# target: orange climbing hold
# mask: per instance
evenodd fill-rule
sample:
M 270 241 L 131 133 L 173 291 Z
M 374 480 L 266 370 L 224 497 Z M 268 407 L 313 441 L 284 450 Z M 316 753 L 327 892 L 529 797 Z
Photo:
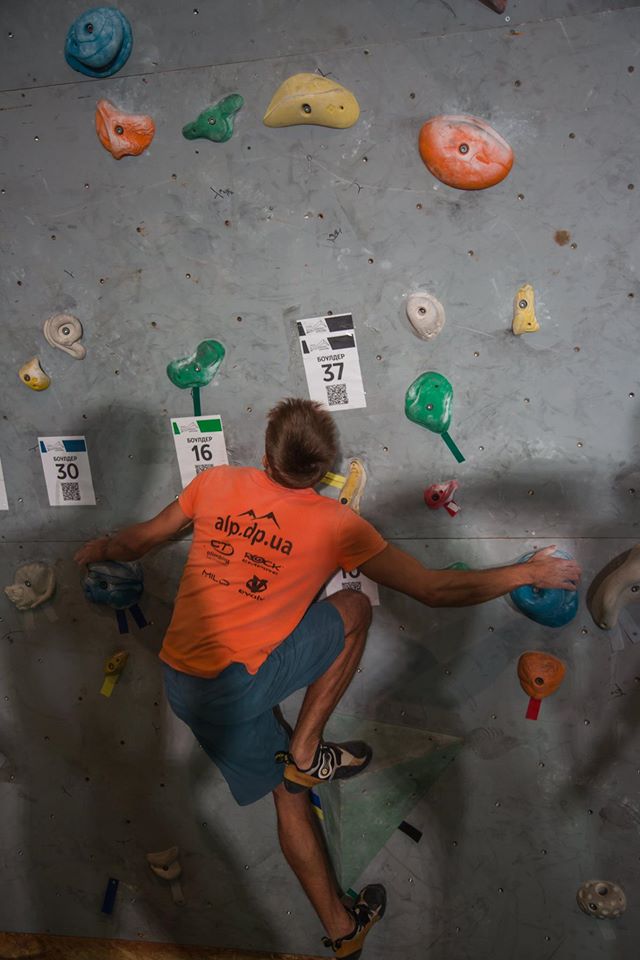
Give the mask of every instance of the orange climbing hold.
M 522 688 L 527 695 L 536 700 L 540 700 L 554 693 L 560 686 L 564 678 L 566 670 L 565 664 L 553 655 L 537 651 L 529 651 L 522 654 L 518 662 L 518 675 Z
M 108 100 L 100 99 L 97 104 L 95 117 L 96 130 L 101 143 L 117 160 L 127 155 L 136 156 L 140 154 L 150 145 L 155 133 L 155 125 L 153 119 L 147 115 L 134 115 L 125 113 L 117 108 Z
M 428 120 L 421 129 L 419 137 L 419 150 L 423 161 L 432 174 L 443 183 L 459 189 L 470 190 L 486 189 L 502 181 L 509 174 L 514 162 L 513 151 L 507 142 L 484 120 L 468 115 L 439 115 Z

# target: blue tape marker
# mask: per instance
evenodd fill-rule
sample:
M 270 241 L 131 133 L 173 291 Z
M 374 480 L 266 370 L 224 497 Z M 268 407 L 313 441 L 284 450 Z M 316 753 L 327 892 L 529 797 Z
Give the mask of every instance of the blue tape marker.
M 102 907 L 102 912 L 106 914 L 110 914 L 113 912 L 119 881 L 118 879 L 113 878 L 109 878 L 105 892 Z
M 129 633 L 128 623 L 126 615 L 126 611 L 122 609 L 115 610 L 118 627 L 120 634 L 125 634 Z
M 143 612 L 138 604 L 134 604 L 128 608 L 137 626 L 141 629 L 148 626 L 149 624 L 145 617 Z

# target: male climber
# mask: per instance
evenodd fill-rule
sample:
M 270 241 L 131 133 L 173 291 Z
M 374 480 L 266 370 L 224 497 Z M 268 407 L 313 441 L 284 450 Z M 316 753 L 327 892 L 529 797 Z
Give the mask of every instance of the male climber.
M 137 559 L 193 522 L 193 540 L 177 594 L 173 615 L 160 653 L 168 698 L 175 714 L 189 725 L 205 752 L 220 769 L 238 804 L 250 804 L 273 791 L 281 847 L 328 933 L 323 942 L 340 958 L 359 958 L 367 933 L 385 911 L 386 893 L 379 884 L 365 886 L 352 909 L 342 903 L 307 789 L 326 781 L 354 776 L 364 769 L 372 756 L 371 747 L 361 742 L 335 744 L 323 740 L 323 728 L 349 684 L 361 658 L 371 618 L 370 604 L 362 594 L 344 590 L 318 603 L 316 597 L 322 586 L 337 569 L 359 569 L 376 582 L 402 592 L 429 606 L 463 606 L 491 600 L 527 583 L 542 588 L 575 589 L 580 573 L 577 563 L 552 556 L 553 546 L 537 552 L 528 562 L 500 568 L 474 571 L 432 570 L 384 540 L 371 524 L 335 500 L 319 495 L 313 488 L 336 462 L 337 434 L 332 416 L 310 400 L 285 399 L 269 412 L 263 468 L 219 466 L 199 474 L 168 507 L 152 519 L 85 545 L 74 557 L 80 563 Z M 278 704 L 301 687 L 307 689 L 293 732 L 282 718 Z

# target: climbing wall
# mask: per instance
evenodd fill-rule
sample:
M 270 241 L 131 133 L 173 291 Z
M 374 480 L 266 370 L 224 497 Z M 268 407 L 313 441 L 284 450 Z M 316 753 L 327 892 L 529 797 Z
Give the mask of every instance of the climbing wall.
M 208 338 L 223 343 L 227 354 L 213 382 L 202 390 L 202 413 L 222 417 L 230 464 L 259 464 L 266 412 L 282 395 L 308 396 L 295 321 L 332 314 L 353 315 L 367 407 L 336 413 L 345 458 L 362 457 L 369 476 L 362 511 L 389 539 L 431 566 L 507 564 L 534 547 L 556 543 L 584 564 L 585 588 L 599 569 L 638 539 L 638 257 L 640 10 L 631 0 L 512 0 L 502 16 L 475 0 L 321 3 L 126 0 L 135 42 L 130 59 L 115 77 L 97 80 L 71 71 L 62 56 L 67 26 L 85 8 L 76 0 L 4 0 L 0 34 L 0 220 L 2 232 L 2 411 L 0 445 L 9 509 L 0 513 L 2 585 L 29 559 L 53 564 L 58 584 L 52 602 L 26 615 L 0 598 L 0 802 L 2 807 L 0 929 L 316 953 L 322 931 L 278 850 L 271 800 L 238 809 L 222 780 L 165 705 L 157 657 L 188 543 L 177 542 L 144 561 L 145 589 L 139 605 L 149 625 L 120 636 L 113 611 L 87 602 L 72 555 L 83 540 L 153 514 L 174 498 L 181 485 L 169 418 L 192 415 L 191 396 L 170 383 L 164 368 Z M 389 890 L 389 914 L 367 943 L 367 957 L 450 960 L 635 957 L 640 940 L 638 835 L 640 650 L 633 631 L 599 631 L 581 598 L 577 618 L 560 630 L 532 623 L 502 599 L 478 608 L 430 610 L 382 588 L 365 657 L 335 722 L 384 730 L 385 760 L 427 735 L 456 748 L 428 777 L 405 769 L 375 794 L 334 798 L 333 811 L 358 802 L 377 827 L 343 815 L 339 834 L 351 882 L 381 880 Z M 517 158 L 508 179 L 488 190 L 470 193 L 446 187 L 428 172 L 417 150 L 418 130 L 431 115 L 463 113 L 483 117 L 509 142 Z M 324 73 L 355 93 L 362 114 L 350 129 L 263 126 L 262 116 L 278 84 L 300 71 Z M 37 437 L 85 436 L 95 491 L 96 506 L 49 507 Z M 404 392 L 420 373 L 439 370 L 453 385 L 452 436 L 467 460 L 459 465 L 440 438 L 404 417 Z M 94 113 L 99 98 L 155 120 L 155 138 L 140 156 L 114 160 L 95 137 Z M 527 649 L 553 652 L 568 665 L 565 682 L 532 722 L 515 667 Z M 228 143 L 184 139 L 180 131 L 206 107 L 234 92 L 245 98 Z M 574 896 L 583 880 L 617 880 L 626 890 L 630 908 L 620 920 L 599 922 L 580 913 Z M 416 338 L 405 316 L 406 298 L 423 289 L 443 303 L 447 324 L 432 343 Z M 86 357 L 81 361 L 46 344 L 43 321 L 61 311 L 81 319 Z M 146 853 L 180 846 L 183 905 L 149 869 Z M 539 332 L 521 337 L 511 333 L 514 295 L 524 282 L 534 286 Z M 425 509 L 423 489 L 455 477 L 460 512 Z M 122 648 L 130 658 L 110 697 L 100 696 L 105 660 Z M 16 373 L 34 355 L 52 380 L 45 392 L 28 390 Z M 109 877 L 120 881 L 113 912 L 100 911 Z M 381 829 L 385 805 L 412 830 Z M 367 833 L 368 863 L 353 855 Z

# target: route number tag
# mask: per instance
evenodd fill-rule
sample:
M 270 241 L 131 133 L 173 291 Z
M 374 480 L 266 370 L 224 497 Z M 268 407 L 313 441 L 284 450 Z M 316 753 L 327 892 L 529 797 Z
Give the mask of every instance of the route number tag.
M 228 460 L 221 417 L 217 416 L 190 417 L 170 418 L 182 484 L 185 488 L 198 474 L 214 466 L 229 464 Z

